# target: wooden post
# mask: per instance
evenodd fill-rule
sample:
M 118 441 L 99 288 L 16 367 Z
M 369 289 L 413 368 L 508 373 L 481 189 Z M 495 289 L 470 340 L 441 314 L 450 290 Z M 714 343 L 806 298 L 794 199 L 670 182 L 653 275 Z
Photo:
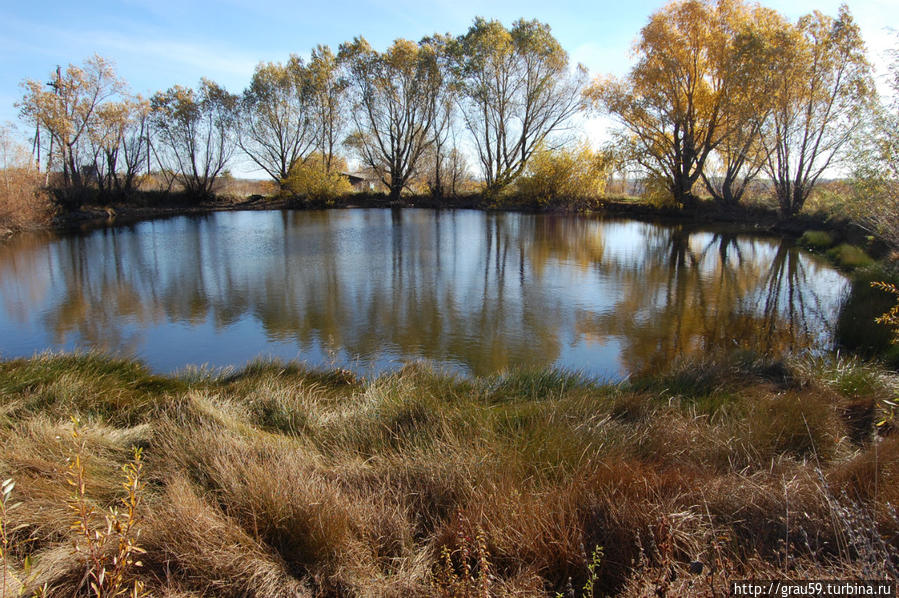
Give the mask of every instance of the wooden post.
M 49 180 L 52 161 L 53 145 L 53 136 L 51 132 L 47 158 L 47 164 L 45 176 L 45 186 L 49 186 Z M 61 67 L 57 64 L 56 73 L 56 78 L 55 82 L 48 82 L 47 85 L 53 87 L 55 95 L 59 96 L 61 81 Z M 63 157 L 63 163 L 64 163 L 64 155 Z M 65 164 L 63 165 L 65 169 Z

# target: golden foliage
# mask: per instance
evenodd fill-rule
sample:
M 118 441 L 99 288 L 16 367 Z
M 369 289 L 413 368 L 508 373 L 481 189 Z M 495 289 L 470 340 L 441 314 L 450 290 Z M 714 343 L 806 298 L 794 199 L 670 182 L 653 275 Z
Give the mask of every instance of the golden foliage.
M 326 158 L 320 152 L 315 152 L 302 161 L 296 162 L 290 170 L 289 176 L 282 183 L 283 188 L 293 194 L 304 198 L 310 201 L 331 201 L 342 195 L 350 193 L 354 190 L 346 176 L 342 175 L 340 171 L 346 168 L 345 162 L 336 158 L 332 158 L 332 169 L 328 171 Z
M 376 52 L 365 39 L 360 37 L 340 46 L 339 60 L 346 64 L 353 91 L 354 130 L 344 144 L 357 154 L 364 166 L 372 170 L 388 188 L 391 198 L 396 199 L 411 183 L 425 151 L 431 144 L 431 132 L 437 113 L 437 100 L 444 84 L 435 46 L 424 41 L 417 43 L 399 38 L 383 53 Z
M 488 193 L 495 194 L 512 184 L 524 171 L 530 158 L 542 143 L 582 108 L 581 94 L 587 71 L 580 65 L 569 71 L 569 56 L 552 34 L 549 25 L 536 20 L 519 19 L 508 29 L 496 20 L 488 20 L 478 17 L 465 35 L 459 37 L 456 52 L 456 80 L 464 122 L 474 138 L 476 152 Z
M 48 143 L 48 169 L 51 163 L 61 166 L 65 186 L 81 187 L 88 181 L 83 174 L 83 167 L 91 165 L 94 155 L 90 147 L 91 136 L 97 130 L 99 117 L 98 111 L 112 99 L 125 93 L 126 84 L 115 72 L 113 63 L 97 54 L 85 61 L 81 67 L 71 64 L 64 70 L 59 70 L 53 75 L 49 86 L 43 81 L 28 79 L 22 83 L 25 93 L 21 101 L 17 103 L 21 116 L 29 123 L 47 132 L 43 142 Z
M 896 304 L 890 310 L 875 319 L 876 322 L 891 327 L 894 331 L 893 343 L 899 343 L 899 299 Z M 892 284 L 885 282 L 876 281 L 871 283 L 872 287 L 878 288 L 899 297 L 899 288 Z
M 634 148 L 632 158 L 648 172 L 664 180 L 678 204 L 693 200 L 692 187 L 701 175 L 705 160 L 731 128 L 731 107 L 739 96 L 735 91 L 747 82 L 746 73 L 756 66 L 751 56 L 743 51 L 737 32 L 749 17 L 747 8 L 740 1 L 714 2 L 698 0 L 686 0 L 671 3 L 653 15 L 641 32 L 635 48 L 639 60 L 627 78 L 599 80 L 587 91 L 587 97 L 620 120 L 627 132 L 627 138 Z
M 518 189 L 524 196 L 546 205 L 568 200 L 583 198 L 597 198 L 604 193 L 607 181 L 615 165 L 615 159 L 611 152 L 593 150 L 586 142 L 582 142 L 570 148 L 550 149 L 542 146 L 533 156 L 528 165 L 526 173 L 517 183 Z
M 763 131 L 762 139 L 765 155 L 765 172 L 771 179 L 781 212 L 788 217 L 800 212 L 822 174 L 839 163 L 844 147 L 862 124 L 864 112 L 875 92 L 861 34 L 845 4 L 835 19 L 816 11 L 800 18 L 796 24 L 785 30 L 778 40 L 780 53 L 770 74 L 774 77 L 773 106 L 770 121 Z

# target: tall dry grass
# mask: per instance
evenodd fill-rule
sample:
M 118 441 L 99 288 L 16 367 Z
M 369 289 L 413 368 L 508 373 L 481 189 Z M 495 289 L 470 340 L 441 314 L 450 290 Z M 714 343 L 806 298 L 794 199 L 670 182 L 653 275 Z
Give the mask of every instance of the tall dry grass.
M 42 175 L 38 170 L 26 149 L 17 141 L 14 129 L 9 125 L 1 125 L 0 130 L 0 237 L 4 229 L 11 231 L 42 225 L 49 220 L 51 212 L 51 203 L 49 195 L 43 187 Z
M 419 365 L 366 381 L 344 372 L 315 372 L 296 365 L 258 363 L 232 375 L 155 376 L 139 364 L 89 355 L 48 356 L 0 363 L 0 478 L 14 477 L 20 507 L 8 513 L 10 571 L 21 575 L 27 553 L 53 596 L 85 595 L 83 562 L 72 552 L 65 438 L 71 431 L 70 415 L 81 419 L 86 461 L 84 494 L 98 510 L 121 501 L 120 469 L 134 445 L 143 449 L 146 487 L 138 509 L 142 566 L 130 573 L 153 596 L 479 596 L 608 595 L 639 596 L 726 595 L 729 578 L 887 577 L 896 573 L 899 524 L 893 507 L 899 500 L 899 439 L 875 431 L 876 413 L 859 419 L 859 405 L 876 412 L 880 397 L 893 391 L 891 378 L 872 367 L 844 361 L 775 362 L 748 358 L 684 364 L 663 375 L 608 387 L 562 372 L 522 372 L 477 379 L 457 379 Z

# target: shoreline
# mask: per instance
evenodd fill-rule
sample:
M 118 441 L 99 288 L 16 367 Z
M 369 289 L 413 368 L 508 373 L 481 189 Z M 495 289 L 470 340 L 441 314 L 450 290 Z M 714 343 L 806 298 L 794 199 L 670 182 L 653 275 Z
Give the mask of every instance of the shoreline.
M 198 203 L 181 200 L 176 196 L 152 203 L 148 200 L 83 206 L 77 210 L 59 213 L 46 224 L 18 230 L 0 229 L 0 242 L 19 232 L 42 230 L 69 232 L 107 226 L 126 225 L 141 221 L 185 215 L 198 215 L 224 211 L 309 210 L 386 208 L 469 209 L 491 212 L 514 212 L 622 217 L 654 222 L 696 224 L 730 224 L 748 232 L 783 235 L 797 238 L 810 229 L 835 234 L 836 238 L 857 245 L 871 245 L 871 234 L 849 218 L 837 219 L 822 213 L 802 214 L 784 220 L 775 209 L 761 206 L 728 206 L 707 200 L 692 208 L 657 207 L 640 200 L 618 198 L 573 202 L 569 205 L 546 206 L 534 201 L 522 201 L 513 197 L 498 204 L 480 195 L 472 195 L 440 199 L 425 195 L 404 197 L 394 201 L 382 195 L 361 193 L 345 196 L 329 202 L 311 202 L 290 198 L 252 196 L 242 199 L 221 197 Z M 874 254 L 884 254 L 886 249 L 882 242 L 874 242 Z

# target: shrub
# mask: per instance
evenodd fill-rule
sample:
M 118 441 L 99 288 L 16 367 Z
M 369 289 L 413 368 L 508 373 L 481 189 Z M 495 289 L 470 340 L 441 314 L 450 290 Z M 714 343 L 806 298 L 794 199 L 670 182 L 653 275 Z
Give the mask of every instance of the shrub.
M 833 246 L 834 242 L 832 235 L 824 231 L 812 230 L 808 230 L 803 233 L 798 242 L 801 246 L 814 250 L 824 250 Z
M 42 187 L 38 170 L 23 146 L 14 140 L 14 131 L 10 125 L 0 126 L 0 230 L 4 227 L 15 230 L 43 223 L 48 219 L 50 212 L 50 204 L 49 197 Z
M 678 205 L 669 187 L 665 178 L 655 175 L 648 175 L 642 182 L 642 186 L 641 197 L 655 207 L 662 208 L 672 208 Z
M 353 189 L 346 177 L 339 172 L 339 167 L 333 166 L 329 171 L 322 156 L 316 152 L 292 166 L 288 177 L 283 183 L 283 188 L 292 194 L 313 202 L 329 202 L 344 194 L 351 193 Z
M 832 259 L 839 267 L 851 270 L 872 265 L 874 262 L 863 250 L 855 246 L 844 243 L 831 249 L 827 253 L 828 257 Z
M 534 154 L 528 165 L 527 172 L 518 182 L 518 190 L 526 198 L 538 202 L 543 205 L 551 205 L 562 201 L 586 198 L 596 198 L 604 193 L 607 180 L 613 169 L 614 161 L 610 152 L 593 150 L 583 142 L 571 148 L 551 149 L 543 147 Z

